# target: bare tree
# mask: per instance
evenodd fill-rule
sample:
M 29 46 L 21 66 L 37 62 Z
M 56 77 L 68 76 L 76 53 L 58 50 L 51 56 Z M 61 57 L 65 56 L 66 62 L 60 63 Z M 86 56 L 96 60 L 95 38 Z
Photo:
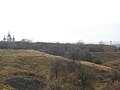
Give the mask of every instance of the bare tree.
M 88 68 L 84 66 L 80 66 L 78 65 L 76 69 L 77 76 L 75 80 L 75 85 L 77 89 L 78 90 L 95 90 L 93 86 L 93 82 L 92 79 L 93 81 L 93 76 L 94 76 L 91 69 Z
M 51 63 L 50 72 L 51 70 L 50 78 L 50 82 L 48 86 L 49 90 L 63 90 L 64 84 L 66 78 L 67 72 L 66 71 L 66 67 L 63 63 L 58 60 Z

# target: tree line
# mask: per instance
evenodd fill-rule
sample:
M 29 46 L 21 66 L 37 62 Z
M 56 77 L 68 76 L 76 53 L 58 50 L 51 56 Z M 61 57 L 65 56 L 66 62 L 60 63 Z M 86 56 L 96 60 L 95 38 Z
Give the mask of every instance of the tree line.
M 82 43 L 70 44 L 72 43 L 52 43 L 38 42 L 34 43 L 27 41 L 11 42 L 7 42 L 1 41 L 0 44 L 0 49 L 29 49 L 36 50 L 50 54 L 55 55 L 66 57 L 72 59 L 73 61 L 76 60 L 86 60 L 92 62 L 98 63 L 99 64 L 101 63 L 99 59 L 94 56 L 91 52 L 104 52 L 106 48 L 107 47 L 113 48 L 111 49 L 110 50 L 115 51 L 116 49 L 117 48 L 113 46 L 109 47 L 111 46 L 106 46 L 107 45 L 102 46 L 102 47 L 101 49 L 101 45 L 85 45 Z M 106 49 L 108 50 L 110 49 Z M 105 46 L 105 49 L 104 48 Z

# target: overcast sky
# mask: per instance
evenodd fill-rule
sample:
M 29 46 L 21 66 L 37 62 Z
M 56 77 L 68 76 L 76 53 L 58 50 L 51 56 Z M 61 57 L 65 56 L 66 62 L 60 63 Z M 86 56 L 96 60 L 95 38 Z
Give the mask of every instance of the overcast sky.
M 26 39 L 30 39 L 34 41 L 55 42 L 77 42 L 78 40 L 82 40 L 85 42 L 105 41 L 120 41 L 120 0 L 0 0 L 0 39 L 2 40 L 5 34 L 6 36 L 9 30 L 11 34 L 15 36 L 16 40 L 20 40 L 24 38 Z

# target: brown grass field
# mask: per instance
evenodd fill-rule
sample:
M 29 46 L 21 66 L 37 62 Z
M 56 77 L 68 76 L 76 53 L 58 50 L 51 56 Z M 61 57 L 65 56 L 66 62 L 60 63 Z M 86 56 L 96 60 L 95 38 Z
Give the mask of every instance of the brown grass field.
M 36 79 L 43 79 L 48 80 L 50 75 L 50 63 L 56 61 L 54 60 L 59 60 L 60 62 L 64 62 L 66 64 L 72 60 L 70 60 L 68 59 L 63 57 L 51 55 L 41 52 L 33 50 L 0 50 L 0 90 L 15 90 L 11 85 L 4 83 L 7 79 L 8 80 L 13 77 L 22 77 Z M 100 72 L 111 72 L 112 68 L 116 68 L 119 69 L 120 65 L 119 59 L 120 57 L 120 53 L 109 53 L 105 52 L 107 53 L 95 53 L 96 56 L 98 56 L 104 61 L 103 65 L 99 65 L 92 63 L 84 61 L 77 61 L 78 64 L 84 65 L 88 67 L 93 68 Z M 107 83 L 99 83 L 98 87 L 99 86 L 102 87 Z M 95 90 L 99 90 L 101 89 L 97 89 Z

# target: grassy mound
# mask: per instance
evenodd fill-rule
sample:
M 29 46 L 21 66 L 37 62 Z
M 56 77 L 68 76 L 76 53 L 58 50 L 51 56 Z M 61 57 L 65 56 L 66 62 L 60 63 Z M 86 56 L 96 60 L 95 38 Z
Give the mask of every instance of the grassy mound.
M 50 64 L 50 62 L 55 60 L 55 58 L 54 57 L 44 53 L 32 50 L 0 50 L 0 84 L 2 84 L 5 82 L 8 82 L 5 85 L 7 84 L 8 85 L 13 86 L 12 83 L 20 84 L 19 83 L 20 80 L 25 81 L 24 83 L 26 86 L 26 83 L 31 83 L 31 84 L 27 86 L 32 86 L 30 85 L 34 83 L 33 82 L 32 79 L 36 79 L 40 81 L 49 77 L 50 73 L 50 68 L 49 70 Z M 14 80 L 18 79 L 13 77 L 17 77 L 15 76 L 24 77 L 29 77 L 31 78 L 31 82 L 28 78 L 28 80 L 23 78 L 23 79 L 18 78 L 20 79 L 16 81 Z M 20 90 L 31 90 L 29 89 L 17 89 Z M 10 83 L 8 83 L 9 80 Z M 3 85 L 1 85 L 2 88 Z M 30 89 L 33 90 L 35 89 Z M 35 90 L 37 90 L 36 88 Z

